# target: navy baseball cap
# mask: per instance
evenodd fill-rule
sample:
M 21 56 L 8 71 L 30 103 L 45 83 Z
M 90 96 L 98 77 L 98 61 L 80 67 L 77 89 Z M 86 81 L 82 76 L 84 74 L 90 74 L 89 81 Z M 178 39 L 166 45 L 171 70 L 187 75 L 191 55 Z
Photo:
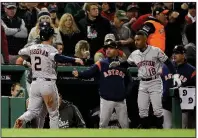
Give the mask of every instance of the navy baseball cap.
M 57 12 L 58 10 L 57 6 L 55 5 L 50 5 L 48 6 L 48 10 L 51 14 L 53 12 Z
M 173 53 L 176 54 L 185 54 L 186 52 L 186 50 L 183 45 L 176 45 L 173 50 Z

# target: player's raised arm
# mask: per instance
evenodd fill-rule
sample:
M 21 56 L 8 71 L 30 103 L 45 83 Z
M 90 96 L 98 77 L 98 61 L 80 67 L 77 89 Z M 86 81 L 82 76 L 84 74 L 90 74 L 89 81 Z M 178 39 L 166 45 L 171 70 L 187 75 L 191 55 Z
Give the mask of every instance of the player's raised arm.
M 77 72 L 79 71 L 75 70 L 72 72 L 75 77 L 84 78 L 90 78 L 95 76 L 97 72 L 98 73 L 101 69 L 101 64 L 99 60 L 98 62 L 97 62 L 91 66 L 91 67 L 86 70 L 82 72 Z

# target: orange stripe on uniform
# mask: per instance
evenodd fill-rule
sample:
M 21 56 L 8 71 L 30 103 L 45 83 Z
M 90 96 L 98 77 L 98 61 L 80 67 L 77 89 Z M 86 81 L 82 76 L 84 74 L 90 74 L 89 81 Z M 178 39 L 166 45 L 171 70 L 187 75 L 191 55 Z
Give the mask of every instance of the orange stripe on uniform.
M 191 78 L 195 76 L 196 75 L 196 71 L 194 71 L 191 76 Z
M 101 65 L 100 61 L 96 61 L 98 62 L 94 63 L 98 66 L 99 70 L 101 70 Z

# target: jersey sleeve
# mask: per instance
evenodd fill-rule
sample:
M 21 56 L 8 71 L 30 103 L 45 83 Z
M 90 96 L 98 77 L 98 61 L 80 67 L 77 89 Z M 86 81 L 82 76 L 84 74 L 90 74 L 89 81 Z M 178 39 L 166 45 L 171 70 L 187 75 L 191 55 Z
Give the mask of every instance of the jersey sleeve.
M 134 55 L 135 54 L 131 53 L 127 60 L 127 61 L 129 64 L 133 64 L 134 62 Z
M 22 49 L 18 52 L 19 55 L 24 56 L 30 56 L 30 47 L 26 47 Z
M 169 58 L 167 56 L 161 49 L 157 48 L 157 57 L 159 60 L 160 61 L 163 63 Z
M 58 50 L 53 47 L 50 51 L 49 58 L 54 61 L 56 59 L 54 58 L 57 53 L 58 55 Z

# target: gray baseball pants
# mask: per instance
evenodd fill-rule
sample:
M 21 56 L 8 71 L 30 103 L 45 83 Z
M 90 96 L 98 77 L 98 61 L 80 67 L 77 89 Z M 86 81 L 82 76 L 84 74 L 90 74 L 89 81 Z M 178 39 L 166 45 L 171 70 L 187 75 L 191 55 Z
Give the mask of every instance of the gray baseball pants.
M 46 111 L 48 111 L 50 120 L 50 128 L 59 128 L 58 125 L 59 114 L 58 109 L 58 93 L 55 80 L 49 81 L 44 80 L 46 79 L 38 78 L 37 80 L 32 82 L 31 85 L 29 96 L 29 103 L 27 111 L 21 116 L 18 118 L 21 120 L 28 122 L 35 118 L 37 118 L 40 116 L 41 116 L 37 123 L 38 123 L 38 126 L 42 127 L 44 124 L 44 119 L 47 113 Z
M 115 108 L 117 116 L 118 116 L 118 120 L 122 128 L 127 128 L 129 127 L 128 116 L 126 102 L 126 100 L 120 101 L 121 102 L 109 101 L 102 98 L 100 98 L 100 118 L 99 127 L 102 128 L 107 128 L 114 109 Z
M 163 112 L 162 107 L 162 89 L 163 91 L 162 81 L 160 77 L 159 78 L 149 81 L 140 81 L 138 96 L 138 102 L 139 114 L 140 118 L 143 118 L 148 117 L 150 103 L 150 101 L 153 107 L 153 111 L 155 116 L 157 117 L 161 117 Z

